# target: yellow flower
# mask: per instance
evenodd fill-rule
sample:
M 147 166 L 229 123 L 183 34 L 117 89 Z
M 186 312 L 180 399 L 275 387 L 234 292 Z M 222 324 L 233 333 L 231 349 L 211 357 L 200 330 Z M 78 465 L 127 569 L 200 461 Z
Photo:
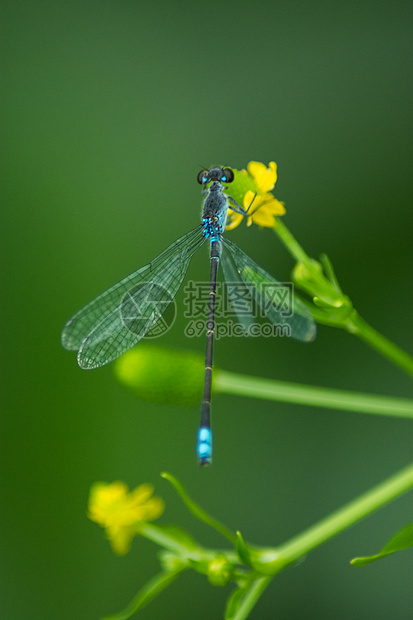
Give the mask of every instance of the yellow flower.
M 277 164 L 274 162 L 270 162 L 268 168 L 262 163 L 253 161 L 248 164 L 247 168 L 248 172 L 253 178 L 257 186 L 259 193 L 263 193 L 271 191 L 274 187 L 277 179 Z
M 235 171 L 234 181 L 231 185 L 231 196 L 249 212 L 247 219 L 247 227 L 254 223 L 261 227 L 272 227 L 277 223 L 274 216 L 285 214 L 284 204 L 276 199 L 270 191 L 274 188 L 277 178 L 277 166 L 275 162 L 270 162 L 268 168 L 262 163 L 253 161 L 248 164 L 247 170 Z M 240 224 L 244 216 L 229 209 L 229 221 L 226 228 L 230 230 L 234 228 Z
M 95 483 L 90 490 L 88 509 L 88 517 L 103 527 L 115 553 L 123 555 L 129 551 L 133 537 L 138 534 L 140 523 L 154 520 L 160 516 L 165 508 L 162 498 L 152 497 L 154 490 L 151 484 L 142 484 L 130 492 L 126 484 L 119 481 L 110 484 L 104 483 Z

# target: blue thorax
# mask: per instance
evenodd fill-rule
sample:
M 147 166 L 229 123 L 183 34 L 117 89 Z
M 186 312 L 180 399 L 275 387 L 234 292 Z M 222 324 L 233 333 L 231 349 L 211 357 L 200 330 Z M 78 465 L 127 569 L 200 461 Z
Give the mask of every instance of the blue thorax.
M 203 208 L 202 221 L 202 225 L 204 229 L 204 237 L 212 241 L 219 241 L 225 229 L 227 217 L 228 203 L 228 197 L 223 193 L 224 186 L 218 181 L 214 181 L 208 189 Z

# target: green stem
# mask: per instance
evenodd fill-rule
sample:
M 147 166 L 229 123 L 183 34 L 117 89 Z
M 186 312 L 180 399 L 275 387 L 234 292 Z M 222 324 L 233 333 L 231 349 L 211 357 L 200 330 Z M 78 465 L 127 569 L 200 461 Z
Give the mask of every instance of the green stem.
M 356 310 L 352 310 L 348 317 L 342 322 L 336 322 L 336 326 L 343 327 L 353 334 L 357 336 L 382 355 L 413 376 L 413 357 L 383 336 L 373 328 L 360 316 Z M 338 293 L 337 288 L 324 274 L 321 268 L 321 264 L 315 261 L 308 256 L 288 229 L 278 217 L 273 230 L 296 261 L 302 264 L 308 271 L 311 275 L 310 279 L 315 287 L 321 291 L 326 291 L 330 287 Z M 321 314 L 314 313 L 315 318 L 322 323 L 324 322 Z M 327 317 L 325 324 L 333 326 L 335 321 L 333 321 Z M 319 294 L 313 289 L 312 297 L 317 296 Z
M 181 557 L 187 557 L 188 553 L 187 547 L 179 541 L 174 536 L 169 534 L 168 530 L 154 524 L 146 523 L 139 526 L 139 535 L 148 539 L 163 548 Z
M 276 548 L 276 552 L 279 557 L 275 562 L 283 567 L 294 562 L 313 549 L 345 529 L 351 526 L 398 496 L 406 492 L 413 487 L 413 463 L 356 499 L 300 534 L 291 539 L 284 544 Z
M 247 593 L 244 598 L 233 620 L 245 620 L 249 615 L 252 610 L 258 601 L 264 591 L 271 581 L 273 576 L 266 576 L 256 579 Z
M 292 256 L 297 260 L 295 261 L 302 263 L 307 266 L 312 265 L 312 260 L 305 252 L 288 229 L 280 219 L 276 217 L 276 224 L 273 229 Z
M 378 332 L 372 327 L 354 310 L 347 320 L 347 329 L 363 340 L 382 355 L 389 359 L 407 372 L 413 375 L 413 359 L 408 353 L 401 349 Z
M 190 498 L 183 486 L 173 475 L 167 472 L 162 472 L 161 477 L 169 481 L 173 486 L 190 512 L 198 519 L 213 528 L 225 537 L 235 544 L 236 540 L 236 536 L 224 525 L 214 518 L 212 517 L 195 502 Z
M 275 401 L 288 402 L 306 405 L 380 415 L 385 415 L 394 417 L 413 418 L 413 400 L 339 390 L 328 388 L 304 385 L 237 374 L 217 369 L 215 375 L 213 386 L 215 392 L 232 394 Z
M 184 569 L 181 568 L 175 571 L 166 573 L 161 573 L 153 578 L 140 589 L 138 593 L 127 607 L 126 609 L 112 616 L 103 618 L 102 620 L 126 620 L 149 603 L 174 581 Z

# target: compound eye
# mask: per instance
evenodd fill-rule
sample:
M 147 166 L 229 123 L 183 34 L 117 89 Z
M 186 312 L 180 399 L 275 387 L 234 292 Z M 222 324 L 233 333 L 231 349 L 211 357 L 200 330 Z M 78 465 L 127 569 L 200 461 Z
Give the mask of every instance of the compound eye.
M 208 170 L 204 169 L 205 170 L 202 170 L 198 173 L 197 180 L 199 184 L 204 184 L 207 182 L 208 178 Z
M 228 168 L 224 168 L 222 172 L 223 172 L 223 175 L 221 180 L 225 182 L 230 183 L 234 180 L 234 174 L 232 170 Z

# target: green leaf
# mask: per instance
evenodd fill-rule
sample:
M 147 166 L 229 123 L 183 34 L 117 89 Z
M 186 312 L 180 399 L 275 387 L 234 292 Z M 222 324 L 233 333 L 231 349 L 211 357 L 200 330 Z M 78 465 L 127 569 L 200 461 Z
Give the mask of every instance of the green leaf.
M 325 254 L 320 254 L 320 261 L 323 266 L 324 272 L 329 280 L 332 284 L 338 295 L 343 295 L 343 292 L 340 286 L 338 281 L 331 261 L 329 257 Z
M 363 566 L 399 551 L 413 546 L 413 523 L 406 526 L 393 537 L 378 554 L 372 556 L 358 557 L 351 560 L 351 565 L 360 567 Z
M 252 565 L 252 563 L 249 550 L 240 532 L 238 530 L 236 533 L 237 538 L 235 547 L 238 556 L 243 563 L 250 566 Z

